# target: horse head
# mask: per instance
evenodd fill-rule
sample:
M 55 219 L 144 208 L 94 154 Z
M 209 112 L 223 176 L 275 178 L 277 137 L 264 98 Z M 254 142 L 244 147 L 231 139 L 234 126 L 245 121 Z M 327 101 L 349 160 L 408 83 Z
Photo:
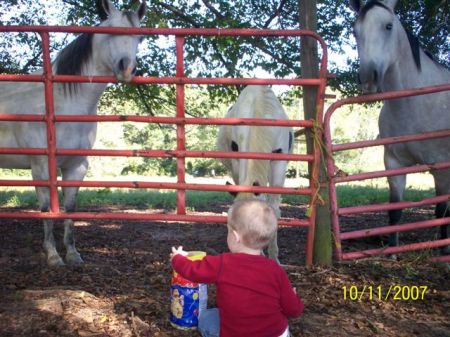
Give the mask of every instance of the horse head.
M 359 78 L 363 92 L 367 93 L 371 93 L 383 90 L 383 81 L 388 70 L 395 62 L 399 62 L 399 49 L 402 44 L 400 31 L 403 31 L 401 24 L 393 11 L 398 0 L 381 0 L 369 1 L 364 5 L 361 0 L 350 0 L 350 7 L 359 15 L 354 26 L 354 34 L 357 44 L 357 48 L 360 61 Z
M 251 159 L 235 158 L 231 160 L 231 172 L 234 182 L 239 185 L 252 186 L 266 186 L 268 182 L 268 174 L 270 165 L 269 161 Z M 233 129 L 232 138 L 237 140 L 235 141 L 231 139 L 230 148 L 232 152 L 266 152 L 264 146 L 266 145 L 271 146 L 270 141 L 261 138 L 261 133 L 268 134 L 263 132 L 261 127 L 238 126 Z M 256 192 L 241 192 L 237 193 L 230 193 L 238 200 L 252 198 L 257 198 L 264 199 L 264 196 Z
M 100 59 L 104 61 L 100 66 L 104 72 L 113 72 L 118 81 L 130 82 L 134 77 L 136 70 L 136 58 L 137 50 L 141 37 L 137 35 L 118 35 L 96 34 L 96 45 L 102 48 L 96 48 L 100 54 Z M 144 16 L 146 11 L 146 1 L 132 0 L 131 6 L 139 2 L 139 6 L 137 10 L 120 11 L 114 7 L 110 0 L 97 0 L 97 5 L 98 13 L 102 21 L 100 26 L 111 27 L 128 27 L 132 28 L 139 27 L 140 22 Z

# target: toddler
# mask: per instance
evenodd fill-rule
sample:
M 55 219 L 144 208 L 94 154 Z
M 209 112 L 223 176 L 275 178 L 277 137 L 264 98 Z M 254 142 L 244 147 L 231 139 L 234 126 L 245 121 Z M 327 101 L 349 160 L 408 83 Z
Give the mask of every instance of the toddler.
M 247 199 L 235 202 L 228 212 L 228 229 L 227 242 L 230 253 L 226 253 L 215 256 L 207 256 L 199 261 L 191 261 L 186 258 L 187 253 L 180 247 L 172 247 L 171 260 L 174 270 L 185 278 L 197 283 L 216 283 L 216 301 L 218 308 L 210 309 L 201 312 L 199 318 L 199 330 L 203 337 L 289 337 L 288 318 L 300 316 L 304 307 L 303 303 L 292 286 L 285 271 L 273 260 L 264 257 L 262 251 L 277 232 L 277 219 L 274 211 L 266 202 L 255 199 Z

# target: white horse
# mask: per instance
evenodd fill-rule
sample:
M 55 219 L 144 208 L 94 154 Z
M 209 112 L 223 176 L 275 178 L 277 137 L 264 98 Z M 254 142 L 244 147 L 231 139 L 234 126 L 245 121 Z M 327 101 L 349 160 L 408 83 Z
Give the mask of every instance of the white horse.
M 53 73 L 59 75 L 114 76 L 120 81 L 128 82 L 133 79 L 136 67 L 136 55 L 140 37 L 135 35 L 82 34 L 60 52 L 52 66 Z M 107 84 L 91 83 L 80 84 L 54 84 L 54 106 L 56 115 L 95 115 L 99 99 Z M 43 84 L 19 82 L 0 82 L 0 113 L 13 114 L 45 114 Z M 0 122 L 0 147 L 15 148 L 47 148 L 46 128 L 44 123 L 26 122 Z M 96 135 L 96 123 L 70 123 L 56 123 L 56 143 L 58 148 L 89 149 L 93 146 Z M 140 22 L 146 11 L 145 0 L 141 2 L 137 11 L 118 11 L 109 0 L 102 0 L 97 2 L 100 16 L 103 20 L 99 26 L 138 27 Z M 0 155 L 0 167 L 5 168 L 31 169 L 33 180 L 45 180 L 49 178 L 47 156 L 11 155 Z M 63 180 L 83 180 L 88 168 L 87 157 L 61 156 L 57 158 L 57 166 L 61 171 Z M 44 220 L 44 245 L 48 266 L 60 266 L 65 264 L 56 250 L 53 232 L 53 221 Z M 67 252 L 65 261 L 69 264 L 79 264 L 83 262 L 75 247 L 72 220 L 68 219 L 64 223 L 64 242 Z M 67 213 L 75 210 L 78 188 L 63 188 L 64 208 Z M 40 210 L 46 213 L 49 209 L 49 189 L 42 187 L 36 188 Z
M 396 0 L 370 1 L 364 5 L 359 1 L 350 1 L 350 5 L 358 14 L 354 29 L 360 61 L 359 77 L 364 92 L 383 92 L 450 83 L 450 72 L 436 62 L 420 48 L 417 39 L 405 31 L 394 12 Z M 450 91 L 432 94 L 385 101 L 379 117 L 379 129 L 381 138 L 410 134 L 415 134 L 450 128 Z M 386 169 L 393 169 L 420 164 L 430 164 L 450 160 L 450 137 L 431 140 L 385 145 L 384 161 Z M 406 182 L 406 175 L 388 177 L 391 203 L 402 201 Z M 450 169 L 432 171 L 437 196 L 450 193 Z M 436 206 L 436 217 L 450 216 L 448 203 L 441 203 Z M 393 225 L 399 222 L 402 210 L 389 211 L 389 223 Z M 390 236 L 390 245 L 398 246 L 398 232 Z M 441 227 L 441 239 L 448 238 L 448 224 Z
M 288 127 L 231 125 L 222 125 L 219 130 L 217 146 L 220 151 L 280 153 L 288 154 L 292 152 L 293 144 L 293 136 L 292 129 Z M 235 184 L 251 186 L 262 186 L 283 187 L 287 166 L 287 161 L 280 160 L 222 159 L 223 164 L 230 171 Z M 265 86 L 247 86 L 240 94 L 236 102 L 229 110 L 226 116 L 228 118 L 257 118 L 286 120 L 288 117 L 279 101 L 271 89 Z M 268 203 L 275 209 L 278 219 L 280 216 L 279 205 L 281 201 L 281 195 L 268 194 L 267 199 Z M 269 245 L 268 252 L 271 258 L 278 260 L 278 249 L 276 235 Z M 265 199 L 265 197 L 248 193 L 239 193 L 235 200 L 256 197 Z

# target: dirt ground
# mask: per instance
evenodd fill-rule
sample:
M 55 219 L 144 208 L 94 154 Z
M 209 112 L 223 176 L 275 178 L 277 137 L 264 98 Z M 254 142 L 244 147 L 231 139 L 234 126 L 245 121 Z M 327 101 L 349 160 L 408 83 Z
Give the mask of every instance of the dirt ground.
M 0 336 L 62 336 L 141 336 L 170 337 L 199 336 L 195 331 L 184 331 L 173 328 L 168 320 L 171 269 L 168 258 L 170 246 L 183 245 L 186 250 L 203 250 L 212 255 L 226 251 L 226 229 L 224 225 L 109 221 L 78 222 L 76 226 L 77 246 L 85 262 L 84 266 L 50 269 L 46 266 L 42 248 L 43 230 L 39 221 L 0 220 Z M 336 264 L 331 268 L 308 268 L 304 267 L 305 230 L 300 228 L 279 228 L 280 261 L 285 265 L 291 281 L 305 302 L 306 307 L 303 317 L 289 321 L 292 336 L 386 336 L 406 336 L 437 337 L 450 336 L 450 269 L 423 261 L 425 253 L 402 256 L 400 261 L 379 258 L 349 263 Z M 375 225 L 386 222 L 382 213 L 368 217 L 350 217 L 343 220 L 349 229 L 359 224 Z M 350 249 L 379 247 L 381 239 L 367 239 L 353 243 Z M 432 209 L 424 209 L 420 212 L 406 214 L 407 218 L 432 217 Z M 286 206 L 281 209 L 285 216 L 300 215 L 304 210 Z M 405 299 L 413 289 L 420 291 L 418 300 Z M 350 300 L 350 287 L 360 290 L 356 300 Z M 214 286 L 209 288 L 209 305 L 214 306 Z M 419 237 L 421 232 L 401 239 L 406 243 Z M 56 226 L 57 242 L 61 242 L 62 226 Z M 386 296 L 390 287 L 399 291 L 397 300 L 393 294 Z M 219 212 L 225 211 L 228 205 L 217 205 L 213 208 Z M 345 299 L 343 286 L 347 289 Z M 376 294 L 380 289 L 383 295 Z

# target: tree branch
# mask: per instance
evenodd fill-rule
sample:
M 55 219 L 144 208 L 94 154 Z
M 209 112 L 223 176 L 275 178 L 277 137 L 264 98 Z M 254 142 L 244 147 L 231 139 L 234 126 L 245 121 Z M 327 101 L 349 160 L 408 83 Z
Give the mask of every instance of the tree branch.
M 285 61 L 284 58 L 280 57 L 279 55 L 275 54 L 268 49 L 263 43 L 255 40 L 255 42 L 251 44 L 263 52 L 271 57 L 276 61 L 284 65 L 290 69 L 293 70 L 293 69 L 292 65 Z
M 168 5 L 164 3 L 159 2 L 159 5 L 166 9 L 170 11 L 177 16 L 183 20 L 192 24 L 194 27 L 199 28 L 200 28 L 200 24 L 199 26 L 193 19 L 186 15 L 182 12 L 174 7 L 170 5 Z
M 194 27 L 198 28 L 201 26 L 192 19 L 174 7 L 170 5 L 160 2 L 159 5 L 160 5 L 164 8 L 170 11 L 181 19 L 192 24 Z M 221 54 L 217 45 L 214 41 L 211 41 L 212 46 L 221 61 L 226 69 L 229 75 L 234 76 L 232 67 L 229 65 L 223 56 L 222 53 Z M 207 0 L 203 0 L 203 1 L 208 8 L 212 7 L 214 9 L 211 9 L 215 14 L 221 17 L 224 17 L 213 7 Z
M 63 0 L 61 1 L 71 6 L 73 6 L 81 9 L 85 11 L 90 12 L 92 11 L 92 8 L 84 5 L 83 3 L 80 3 L 80 1 L 68 0 Z
M 181 19 L 187 22 L 192 24 L 195 28 L 200 28 L 200 25 L 198 24 L 191 18 L 176 8 L 170 5 L 160 2 L 158 4 L 165 9 L 170 11 Z M 216 42 L 212 39 L 211 44 L 214 50 L 218 56 L 220 60 L 224 66 L 229 76 L 236 76 L 233 66 L 229 64 L 220 51 Z M 208 0 L 202 0 L 206 7 L 210 9 L 214 14 L 220 18 L 225 18 L 222 14 L 216 10 Z M 235 86 L 238 91 L 240 91 L 240 86 Z M 286 0 L 281 0 L 284 6 Z M 205 59 L 201 57 L 205 63 L 207 63 Z M 280 8 L 283 6 L 278 6 Z M 275 55 L 270 55 L 273 56 Z
M 146 95 L 143 91 L 142 86 L 137 85 L 137 91 L 139 92 L 139 96 L 140 100 L 145 107 L 148 112 L 151 116 L 155 116 L 153 110 L 152 112 L 152 107 L 148 104 L 146 98 L 145 100 Z
M 206 7 L 212 11 L 218 18 L 222 19 L 225 17 L 207 0 L 202 0 L 202 1 Z
M 282 0 L 279 5 L 275 12 L 268 18 L 263 26 L 263 28 L 268 28 L 268 27 L 273 20 L 274 19 L 280 15 L 283 8 L 286 2 L 286 0 Z

